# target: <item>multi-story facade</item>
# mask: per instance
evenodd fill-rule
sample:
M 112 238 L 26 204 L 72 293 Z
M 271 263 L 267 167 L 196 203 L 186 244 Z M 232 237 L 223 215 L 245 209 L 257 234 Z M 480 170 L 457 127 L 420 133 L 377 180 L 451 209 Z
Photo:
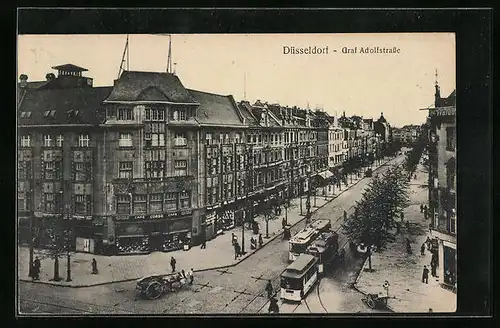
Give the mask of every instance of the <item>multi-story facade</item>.
M 333 167 L 339 166 L 346 158 L 343 131 L 326 113 L 275 104 L 242 102 L 236 103 L 233 97 L 186 89 L 176 74 L 166 73 L 124 71 L 111 87 L 93 87 L 92 78 L 81 76 L 86 69 L 70 64 L 55 67 L 59 75 L 47 74 L 47 81 L 27 82 L 27 76 L 22 75 L 18 95 L 18 188 L 19 236 L 22 241 L 29 241 L 33 232 L 39 246 L 50 243 L 50 226 L 59 225 L 73 231 L 73 248 L 79 251 L 116 254 L 174 250 L 186 245 L 199 243 L 254 216 L 259 211 L 253 206 L 273 198 L 279 200 L 304 194 L 310 189 L 309 183 L 313 177 L 326 182 L 331 175 L 329 161 L 333 156 Z M 349 142 L 354 150 L 354 131 Z
M 435 108 L 429 110 L 430 125 L 429 134 L 429 206 L 432 222 L 432 235 L 439 240 L 438 257 L 439 261 L 438 274 L 440 283 L 444 286 L 456 288 L 457 275 L 456 256 L 456 240 L 457 224 L 456 201 L 456 98 L 455 90 L 446 98 L 441 98 L 439 87 L 436 82 L 435 103 Z

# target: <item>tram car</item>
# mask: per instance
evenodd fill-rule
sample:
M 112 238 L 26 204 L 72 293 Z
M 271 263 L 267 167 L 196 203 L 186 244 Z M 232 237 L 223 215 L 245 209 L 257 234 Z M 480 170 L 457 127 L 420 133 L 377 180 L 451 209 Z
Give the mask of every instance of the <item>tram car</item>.
M 319 233 L 331 231 L 331 221 L 328 219 L 319 219 L 314 221 L 308 226 L 311 228 L 318 231 Z
M 306 251 L 308 246 L 316 239 L 319 234 L 318 230 L 308 227 L 300 231 L 289 240 L 289 257 L 288 261 L 291 262 L 295 261 L 300 255 Z
M 331 231 L 329 232 L 324 232 L 319 235 L 306 250 L 306 254 L 309 254 L 317 258 L 318 262 L 318 274 L 324 274 L 326 268 L 330 266 L 338 256 L 339 247 L 338 236 L 336 232 Z
M 300 302 L 314 286 L 318 279 L 318 259 L 310 254 L 301 254 L 293 263 L 289 265 L 281 275 L 280 288 L 280 298 L 284 301 L 289 301 Z

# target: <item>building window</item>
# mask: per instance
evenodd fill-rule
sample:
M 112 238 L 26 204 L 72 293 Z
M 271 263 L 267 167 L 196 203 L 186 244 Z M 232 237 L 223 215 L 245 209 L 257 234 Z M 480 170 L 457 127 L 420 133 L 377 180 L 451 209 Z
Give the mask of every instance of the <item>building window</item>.
M 145 111 L 145 120 L 158 121 L 164 121 L 164 109 L 160 108 L 146 108 Z
M 174 174 L 176 176 L 183 176 L 187 175 L 187 161 L 185 160 L 176 160 L 174 166 L 175 169 Z
M 133 166 L 133 162 L 129 161 L 125 162 L 119 162 L 119 178 L 124 179 L 131 179 L 132 177 Z
M 133 111 L 132 109 L 124 108 L 119 108 L 118 111 L 118 120 L 133 120 Z
M 178 108 L 180 109 L 176 109 L 173 111 L 173 115 L 172 117 L 173 121 L 184 120 L 186 120 L 187 116 L 186 109 L 184 108 Z
M 205 144 L 207 145 L 211 145 L 213 141 L 213 139 L 212 141 L 213 137 L 212 133 L 206 133 L 205 136 Z
M 53 143 L 52 144 L 53 140 L 51 135 L 44 135 L 44 147 L 52 147 Z
M 151 134 L 151 146 L 154 147 L 161 147 L 165 146 L 165 135 L 162 133 L 155 133 Z
M 446 150 L 449 151 L 455 151 L 455 142 L 456 134 L 455 127 L 447 127 L 446 130 Z
M 26 136 L 21 136 L 21 147 L 31 147 L 31 140 L 29 135 L 24 135 Z
M 176 133 L 175 136 L 174 141 L 174 145 L 177 146 L 186 146 L 187 144 L 187 139 L 186 134 L 182 133 Z
M 78 146 L 81 147 L 89 147 L 89 145 L 90 139 L 88 135 L 80 135 L 78 141 Z
M 150 197 L 150 212 L 153 213 L 160 213 L 162 212 L 163 194 L 151 194 Z
M 128 195 L 118 195 L 116 196 L 117 202 L 117 214 L 130 214 L 130 196 Z
M 184 191 L 185 192 L 181 192 L 179 196 L 180 204 L 180 209 L 183 209 L 190 208 L 190 197 L 189 193 Z
M 147 196 L 145 195 L 135 195 L 133 196 L 134 204 L 134 212 L 142 214 L 147 212 Z
M 119 146 L 122 147 L 131 147 L 132 145 L 132 134 L 130 133 L 120 133 L 119 136 Z
M 63 145 L 63 143 L 64 139 L 62 135 L 59 135 L 56 140 L 56 146 L 58 147 L 62 147 Z
M 170 193 L 170 192 L 165 194 L 164 205 L 165 212 L 166 211 L 176 211 L 177 209 L 177 200 L 176 193 Z
M 75 198 L 75 213 L 82 214 L 86 214 L 89 212 L 90 206 L 90 195 L 76 195 Z
M 241 138 L 241 133 L 235 133 L 235 143 L 239 144 L 240 142 L 241 144 L 242 136 Z
M 145 168 L 145 172 L 146 178 L 159 178 L 164 177 L 164 162 L 162 161 L 147 161 L 145 164 L 146 170 Z
M 45 212 L 50 213 L 54 213 L 56 212 L 55 205 L 55 201 L 54 194 L 52 193 L 45 193 L 44 196 L 44 206 Z
M 91 180 L 91 175 L 90 177 L 91 170 L 91 166 L 90 168 L 91 163 L 87 162 L 76 162 L 74 167 L 75 175 L 75 181 L 86 181 Z

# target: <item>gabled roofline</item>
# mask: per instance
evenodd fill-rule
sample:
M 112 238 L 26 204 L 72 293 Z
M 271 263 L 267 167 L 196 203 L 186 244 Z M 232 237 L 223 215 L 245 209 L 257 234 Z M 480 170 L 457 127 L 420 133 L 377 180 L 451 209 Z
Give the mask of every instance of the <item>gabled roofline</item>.
M 240 119 L 240 121 L 244 124 L 246 124 L 246 120 L 242 113 L 241 112 L 239 107 L 233 96 L 234 95 L 227 95 L 226 98 L 227 96 L 230 100 L 233 106 L 236 110 L 237 114 Z
M 182 105 L 187 105 L 198 106 L 201 104 L 196 102 L 194 103 L 182 103 L 166 101 L 142 101 L 144 100 L 138 101 L 128 101 L 110 100 L 104 100 L 103 103 L 107 103 L 114 104 L 112 103 L 119 104 L 163 104 Z

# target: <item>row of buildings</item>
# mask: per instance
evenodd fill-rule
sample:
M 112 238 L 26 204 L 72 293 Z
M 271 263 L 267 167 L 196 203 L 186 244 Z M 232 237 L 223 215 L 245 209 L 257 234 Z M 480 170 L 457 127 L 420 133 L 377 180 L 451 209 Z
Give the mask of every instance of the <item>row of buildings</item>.
M 439 86 L 436 81 L 435 92 L 435 107 L 430 109 L 427 121 L 428 130 L 429 192 L 429 208 L 432 220 L 431 225 L 432 236 L 438 238 L 439 280 L 442 285 L 455 291 L 457 278 L 457 265 L 456 242 L 457 224 L 456 201 L 456 94 L 454 90 L 446 99 L 441 97 Z
M 393 141 L 401 144 L 407 146 L 411 146 L 417 142 L 422 131 L 421 126 L 419 125 L 405 125 L 404 127 L 398 128 L 393 127 L 392 130 Z
M 257 213 L 259 205 L 272 198 L 282 200 L 309 191 L 309 184 L 323 185 L 325 192 L 332 192 L 332 183 L 342 175 L 342 166 L 349 160 L 379 156 L 390 139 L 390 126 L 382 115 L 377 121 L 356 116 L 332 117 L 323 111 L 269 104 L 258 100 L 252 104 L 245 100 L 238 102 L 230 95 L 220 95 L 185 88 L 176 74 L 148 72 L 124 71 L 110 87 L 94 87 L 92 78 L 82 76 L 86 69 L 70 64 L 53 67 L 58 74 L 48 73 L 45 81 L 28 82 L 27 75 L 21 75 L 18 91 L 18 230 L 20 241 L 30 240 L 32 232 L 39 247 L 46 243 L 54 226 L 61 225 L 73 231 L 74 248 L 79 251 L 119 254 L 178 249 L 184 243 L 197 244 L 214 236 L 222 230 L 240 224 Z

